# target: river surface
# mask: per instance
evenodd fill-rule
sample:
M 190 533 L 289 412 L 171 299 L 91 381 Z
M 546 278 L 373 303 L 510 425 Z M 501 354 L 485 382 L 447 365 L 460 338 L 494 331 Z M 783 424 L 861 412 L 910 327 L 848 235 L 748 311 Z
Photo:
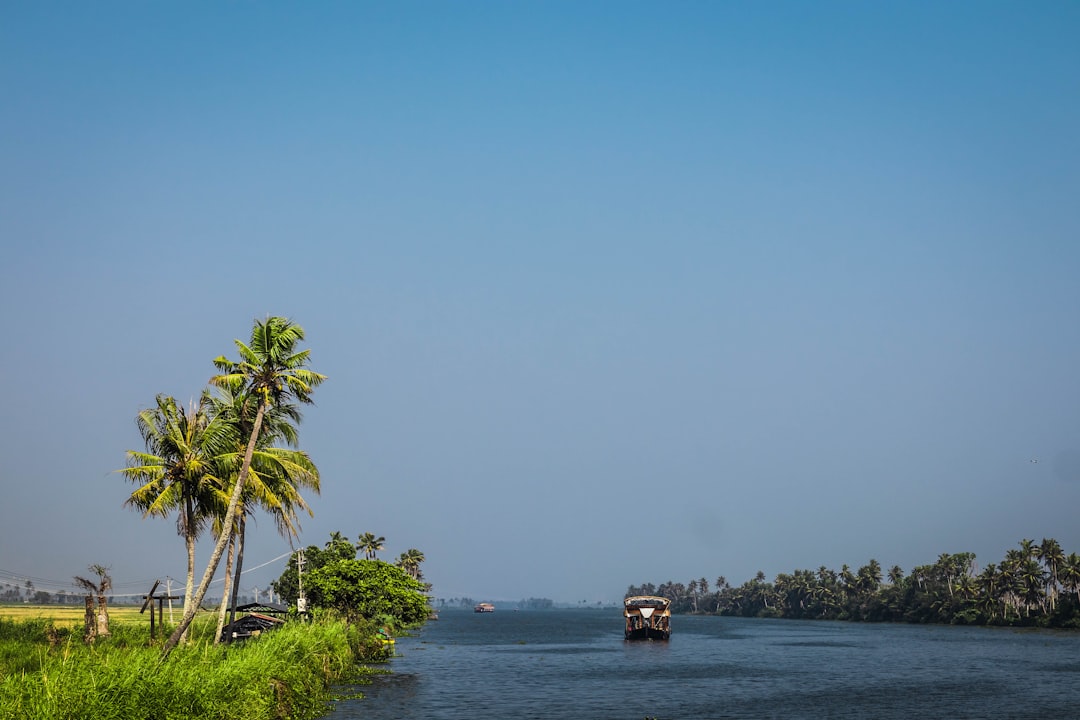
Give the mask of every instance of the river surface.
M 670 642 L 624 642 L 620 610 L 577 609 L 544 611 L 445 612 L 411 637 L 399 638 L 391 673 L 360 689 L 367 697 L 340 702 L 331 717 L 354 720 L 520 720 L 528 718 L 603 720 L 739 718 L 811 718 L 908 719 L 922 718 L 1021 719 L 1080 718 L 1080 634 L 1008 629 L 673 616 Z

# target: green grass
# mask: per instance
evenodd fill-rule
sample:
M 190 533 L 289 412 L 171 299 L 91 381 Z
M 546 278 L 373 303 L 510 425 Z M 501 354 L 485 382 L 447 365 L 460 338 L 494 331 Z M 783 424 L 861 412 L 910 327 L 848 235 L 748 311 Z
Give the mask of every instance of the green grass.
M 0 720 L 32 718 L 39 720 L 165 720 L 314 718 L 327 713 L 334 683 L 354 682 L 372 671 L 359 663 L 381 658 L 370 629 L 327 620 L 308 624 L 295 622 L 242 643 L 213 646 L 209 641 L 215 627 L 210 617 L 194 625 L 193 643 L 179 647 L 162 663 L 161 639 L 150 645 L 148 623 L 113 622 L 113 636 L 88 646 L 81 640 L 81 628 L 44 619 L 12 620 L 0 617 Z

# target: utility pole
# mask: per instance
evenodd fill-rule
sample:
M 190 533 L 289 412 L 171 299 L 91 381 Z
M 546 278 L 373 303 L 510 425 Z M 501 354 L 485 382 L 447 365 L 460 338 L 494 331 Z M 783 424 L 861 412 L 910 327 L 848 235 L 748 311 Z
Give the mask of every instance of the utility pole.
M 255 603 L 258 604 L 259 602 L 259 594 L 260 590 L 257 586 L 253 588 L 253 590 L 255 599 Z
M 166 590 L 168 599 L 168 603 L 170 615 L 170 624 L 174 624 L 173 609 L 171 587 L 171 577 L 167 575 L 166 580 L 167 587 Z

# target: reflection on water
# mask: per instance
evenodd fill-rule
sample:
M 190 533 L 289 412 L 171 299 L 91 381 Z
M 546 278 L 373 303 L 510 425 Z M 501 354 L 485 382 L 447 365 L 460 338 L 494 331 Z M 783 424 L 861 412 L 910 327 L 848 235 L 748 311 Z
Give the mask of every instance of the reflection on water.
M 399 639 L 391 675 L 378 676 L 364 691 L 365 699 L 341 701 L 334 717 L 370 720 L 498 719 L 509 718 L 639 719 L 644 718 L 1064 718 L 1080 716 L 1080 634 L 1011 631 L 999 629 L 835 623 L 676 616 L 671 642 L 624 642 L 621 613 L 617 609 L 484 613 L 444 612 L 415 636 Z

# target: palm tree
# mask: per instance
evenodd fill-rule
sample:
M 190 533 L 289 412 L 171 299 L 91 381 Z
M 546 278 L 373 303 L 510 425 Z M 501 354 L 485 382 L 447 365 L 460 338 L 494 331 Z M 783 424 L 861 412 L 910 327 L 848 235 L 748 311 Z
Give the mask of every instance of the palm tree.
M 420 565 L 425 559 L 424 554 L 417 549 L 412 548 L 400 555 L 398 560 L 395 564 L 403 569 L 412 577 L 417 580 L 422 580 L 422 573 L 420 569 Z
M 220 638 L 227 607 L 232 607 L 229 620 L 233 623 L 243 567 L 247 519 L 258 507 L 272 515 L 279 534 L 286 538 L 292 548 L 294 540 L 299 538 L 299 524 L 296 511 L 306 510 L 311 515 L 310 509 L 300 493 L 301 488 L 319 493 L 319 472 L 305 452 L 277 447 L 255 450 L 249 474 L 248 486 L 243 495 L 232 533 L 226 565 L 226 584 L 219 610 L 219 626 L 216 638 Z M 226 530 L 219 526 L 217 532 Z M 235 565 L 231 562 L 235 553 Z
M 1020 564 L 1017 577 L 1024 602 L 1026 614 L 1030 613 L 1030 608 L 1037 604 L 1045 607 L 1046 597 L 1045 592 L 1046 576 L 1041 565 L 1033 558 L 1029 558 Z
M 187 573 L 184 603 L 185 613 L 191 606 L 194 584 L 195 542 L 217 507 L 224 507 L 223 484 L 217 474 L 219 457 L 236 443 L 235 428 L 219 420 L 210 411 L 209 394 L 203 393 L 197 405 L 183 411 L 172 397 L 158 394 L 155 407 L 141 411 L 135 419 L 147 451 L 128 451 L 128 467 L 120 471 L 126 478 L 140 484 L 124 504 L 142 511 L 144 515 L 165 517 L 177 510 L 177 531 L 184 538 L 187 554 Z
M 876 592 L 880 585 L 882 580 L 882 570 L 879 562 L 875 559 L 871 559 L 866 566 L 860 567 L 857 573 L 856 584 L 860 591 L 870 594 Z
M 235 340 L 241 361 L 235 363 L 221 356 L 213 362 L 221 374 L 211 377 L 211 384 L 230 390 L 235 394 L 245 393 L 257 398 L 256 412 L 240 470 L 232 492 L 222 526 L 227 529 L 233 526 L 248 477 L 265 415 L 269 409 L 291 398 L 308 405 L 312 392 L 326 377 L 308 369 L 310 350 L 297 351 L 297 344 L 304 339 L 304 332 L 301 326 L 281 317 L 269 317 L 264 321 L 255 321 L 252 331 L 250 346 Z M 163 654 L 167 657 L 194 618 L 195 610 L 202 601 L 220 562 L 231 533 L 223 531 L 214 547 L 205 573 L 196 591 L 193 603 L 186 610 L 180 624 L 164 645 Z
M 367 532 L 360 536 L 357 545 L 357 549 L 365 553 L 365 559 L 372 560 L 376 558 L 376 553 L 384 549 L 385 537 L 381 536 L 376 537 L 373 533 Z
M 1070 591 L 1076 593 L 1078 605 L 1080 602 L 1080 556 L 1075 553 L 1071 553 L 1062 561 L 1061 574 L 1061 581 L 1064 587 Z
M 225 586 L 219 612 L 218 630 L 215 640 L 220 638 L 227 607 L 234 608 L 228 622 L 233 622 L 242 571 L 247 518 L 260 506 L 275 518 L 278 532 L 291 543 L 300 536 L 297 509 L 311 512 L 299 491 L 303 488 L 319 492 L 319 473 L 305 452 L 293 449 L 267 446 L 280 439 L 295 447 L 297 440 L 296 425 L 301 415 L 294 405 L 280 402 L 267 410 L 257 448 L 253 454 L 247 487 L 243 494 L 232 532 L 227 554 Z M 251 396 L 223 390 L 213 401 L 219 415 L 238 428 L 238 437 L 249 437 L 257 402 Z M 229 469 L 223 473 L 234 483 L 244 448 L 238 443 L 236 452 L 221 457 L 222 465 Z M 226 531 L 219 520 L 216 532 Z
M 1024 559 L 1032 558 L 1036 556 L 1036 545 L 1033 539 L 1023 539 L 1018 543 L 1020 546 L 1020 552 Z
M 1058 591 L 1060 584 L 1059 572 L 1065 560 L 1065 555 L 1060 545 L 1056 540 L 1044 538 L 1034 551 L 1037 557 L 1042 560 L 1048 572 L 1046 590 L 1051 612 L 1055 609 Z
M 1016 550 L 1007 550 L 1005 559 L 1001 562 L 997 576 L 997 588 L 1002 600 L 1003 608 L 1003 619 L 1008 620 L 1010 606 L 1014 608 L 1019 616 L 1019 599 L 1018 595 L 1019 581 L 1019 568 L 1022 561 L 1020 551 Z
M 687 585 L 687 592 L 690 598 L 691 612 L 696 613 L 698 608 L 699 594 L 698 583 L 697 579 L 691 579 Z
M 997 567 L 994 563 L 989 563 L 978 576 L 979 603 L 982 612 L 987 616 L 988 622 L 994 622 L 998 606 L 1001 602 L 1002 593 L 999 581 L 1000 578 Z

